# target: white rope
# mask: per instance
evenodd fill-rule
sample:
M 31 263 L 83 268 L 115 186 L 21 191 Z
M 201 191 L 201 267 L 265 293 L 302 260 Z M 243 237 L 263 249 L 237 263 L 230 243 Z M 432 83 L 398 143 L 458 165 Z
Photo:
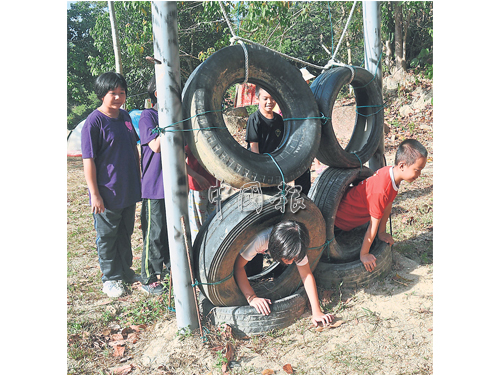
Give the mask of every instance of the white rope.
M 339 41 L 335 51 L 332 56 L 332 59 L 335 59 L 335 57 L 342 41 L 345 34 L 347 30 L 349 23 L 350 25 L 351 18 L 353 14 L 354 9 L 356 5 L 357 1 L 354 1 L 351 11 L 345 26 L 342 34 Z
M 227 15 L 224 7 L 222 1 L 219 1 L 219 4 L 223 13 L 226 22 L 228 26 L 232 36 L 230 39 L 231 46 L 237 41 L 243 47 L 245 55 L 245 79 L 244 83 L 246 83 L 248 78 L 248 53 L 245 46 L 243 42 L 253 44 L 269 50 L 283 57 L 288 59 L 299 63 L 305 65 L 324 71 L 328 69 L 333 65 L 343 67 L 348 67 L 351 71 L 351 78 L 350 83 L 354 77 L 355 72 L 353 68 L 346 64 L 336 61 L 333 57 L 329 60 L 325 66 L 321 66 L 310 63 L 291 56 L 285 54 L 266 46 L 248 39 L 240 37 L 235 34 Z M 350 17 L 349 16 L 344 33 L 347 27 L 347 26 L 350 21 Z M 354 7 L 354 5 L 351 11 L 351 17 Z M 356 4 L 356 0 L 354 4 Z
M 245 78 L 243 84 L 246 84 L 248 81 L 248 52 L 245 45 L 242 41 L 239 40 L 238 42 L 242 47 L 244 52 L 245 60 Z
M 236 36 L 228 18 L 227 14 L 225 10 L 225 8 L 222 2 L 223 1 L 218 1 L 219 4 L 222 11 L 227 24 L 230 30 L 232 36 L 234 37 Z
M 223 4 L 222 1 L 219 1 L 219 4 L 222 11 L 227 24 L 230 30 L 232 36 L 231 41 L 231 45 L 234 45 L 234 40 L 232 39 L 237 37 L 233 29 L 229 20 Z M 245 78 L 243 84 L 246 84 L 248 81 L 248 52 L 244 43 L 240 40 L 238 40 L 238 42 L 242 47 L 244 52 L 245 62 Z

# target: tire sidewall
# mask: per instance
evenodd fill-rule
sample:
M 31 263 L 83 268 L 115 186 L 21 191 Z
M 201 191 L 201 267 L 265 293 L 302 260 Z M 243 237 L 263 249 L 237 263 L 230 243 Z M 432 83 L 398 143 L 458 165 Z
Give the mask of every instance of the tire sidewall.
M 186 129 L 195 130 L 187 132 L 186 137 L 193 153 L 203 166 L 207 170 L 219 180 L 238 188 L 251 181 L 258 181 L 264 186 L 277 186 L 283 181 L 282 174 L 272 159 L 268 155 L 256 154 L 239 145 L 227 129 L 220 109 L 225 91 L 232 85 L 243 81 L 245 74 L 245 61 L 242 47 L 238 45 L 221 49 L 196 68 L 188 80 L 183 92 L 183 112 Z M 285 119 L 298 119 L 285 121 L 285 129 L 283 139 L 279 148 L 271 154 L 280 168 L 286 182 L 293 181 L 304 173 L 310 166 L 318 150 L 321 136 L 321 125 L 318 108 L 316 101 L 307 83 L 303 80 L 299 70 L 277 55 L 262 47 L 251 45 L 246 45 L 248 53 L 248 81 L 262 87 L 271 94 L 278 103 Z M 208 130 L 196 130 L 213 127 Z

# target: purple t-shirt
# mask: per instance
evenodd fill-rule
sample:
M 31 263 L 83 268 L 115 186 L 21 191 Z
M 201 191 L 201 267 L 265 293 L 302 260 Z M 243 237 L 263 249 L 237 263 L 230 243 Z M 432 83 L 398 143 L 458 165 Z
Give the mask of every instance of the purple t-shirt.
M 129 114 L 122 109 L 117 119 L 111 118 L 95 109 L 87 118 L 81 132 L 82 159 L 93 158 L 96 166 L 96 175 L 99 192 L 107 209 L 123 209 L 141 200 L 140 172 L 138 166 L 137 153 L 134 149 L 139 138 L 133 126 Z
M 141 144 L 142 191 L 142 198 L 153 199 L 164 199 L 164 189 L 162 173 L 161 153 L 155 153 L 148 145 L 148 143 L 158 137 L 159 133 L 152 133 L 152 130 L 158 126 L 158 114 L 157 110 L 150 108 L 142 111 L 139 122 L 139 128 Z

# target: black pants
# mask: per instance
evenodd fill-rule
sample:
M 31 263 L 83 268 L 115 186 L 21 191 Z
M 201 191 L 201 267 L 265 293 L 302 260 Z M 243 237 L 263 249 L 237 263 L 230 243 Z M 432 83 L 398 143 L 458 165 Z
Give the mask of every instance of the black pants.
M 127 283 L 131 282 L 134 276 L 134 272 L 131 268 L 133 258 L 131 246 L 131 236 L 134 228 L 135 214 L 135 204 L 123 209 L 110 210 L 106 209 L 102 214 L 93 214 L 94 220 L 94 225 L 97 235 L 96 243 L 100 267 L 103 275 L 102 282 L 121 280 Z
M 141 281 L 144 286 L 151 283 L 157 281 L 157 275 L 161 275 L 163 270 L 163 265 L 170 261 L 167 230 L 165 204 L 164 199 L 143 199 L 141 213 L 141 223 L 143 235 L 143 250 L 141 264 Z

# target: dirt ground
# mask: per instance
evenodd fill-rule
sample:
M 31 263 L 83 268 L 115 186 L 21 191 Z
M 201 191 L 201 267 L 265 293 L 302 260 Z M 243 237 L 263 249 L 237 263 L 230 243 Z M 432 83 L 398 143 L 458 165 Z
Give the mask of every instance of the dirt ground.
M 300 320 L 283 331 L 260 339 L 238 340 L 234 359 L 229 365 L 232 374 L 260 374 L 267 369 L 273 370 L 275 374 L 285 374 L 283 367 L 289 363 L 296 374 L 431 374 L 433 356 L 432 349 L 433 336 L 432 301 L 433 297 L 432 272 L 429 266 L 420 266 L 413 261 L 395 252 L 393 269 L 389 277 L 367 289 L 342 294 L 341 311 L 335 314 L 335 322 L 344 321 L 338 328 L 313 329 L 309 321 L 310 312 L 306 312 Z M 137 348 L 133 355 L 137 364 L 151 370 L 155 369 L 165 371 L 156 373 L 191 374 L 216 374 L 221 372 L 214 369 L 214 354 L 207 344 L 203 344 L 201 338 L 195 336 L 184 338 L 176 336 L 176 320 L 172 319 L 157 325 L 150 334 L 143 348 Z
M 433 168 L 432 105 L 401 116 L 399 108 L 410 103 L 401 101 L 403 96 L 392 97 L 386 93 L 387 107 L 385 113 L 386 126 L 385 145 L 387 164 L 393 164 L 396 146 L 405 138 L 418 138 L 429 150 L 428 162 L 419 179 L 411 184 L 402 184 L 393 206 L 392 229 L 396 242 L 393 248 L 393 267 L 386 277 L 365 288 L 357 290 L 319 290 L 323 310 L 335 314 L 335 322 L 328 327 L 314 328 L 309 321 L 310 309 L 292 325 L 285 329 L 246 339 L 234 339 L 225 326 L 217 327 L 205 325 L 203 339 L 198 333 L 178 334 L 175 313 L 166 312 L 145 323 L 125 323 L 120 317 L 133 310 L 138 316 L 144 312 L 144 301 L 150 301 L 138 291 L 139 285 L 132 285 L 130 294 L 117 300 L 108 299 L 101 291 L 100 272 L 95 251 L 95 234 L 92 227 L 86 187 L 80 158 L 68 158 L 68 273 L 67 278 L 68 374 L 183 374 L 187 375 L 248 374 L 433 374 Z M 139 269 L 142 246 L 138 203 L 136 213 L 136 225 L 132 239 L 134 260 L 133 269 Z M 409 83 L 406 88 L 410 94 L 415 89 Z M 352 116 L 352 110 L 346 109 L 344 116 Z M 313 177 L 317 174 L 313 167 Z

